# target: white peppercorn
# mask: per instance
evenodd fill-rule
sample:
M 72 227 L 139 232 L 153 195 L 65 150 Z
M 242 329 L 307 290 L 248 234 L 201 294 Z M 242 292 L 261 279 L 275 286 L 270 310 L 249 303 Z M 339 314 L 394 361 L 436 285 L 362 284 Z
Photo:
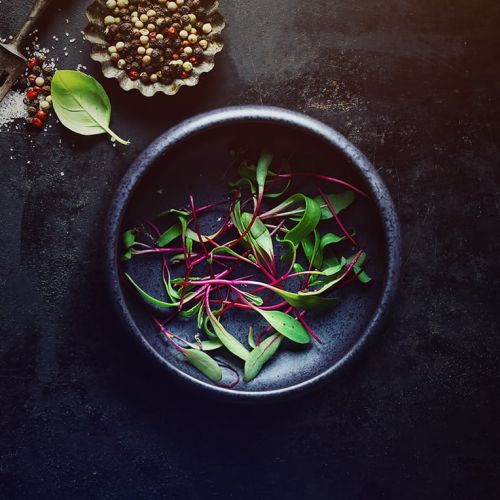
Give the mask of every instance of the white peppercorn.
M 189 43 L 194 44 L 198 42 L 198 36 L 194 34 L 190 34 L 188 37 L 188 39 Z
M 145 35 L 141 35 L 140 40 L 141 44 L 143 45 L 147 45 L 149 42 L 149 37 Z
M 173 12 L 173 11 L 177 10 L 177 4 L 175 2 L 171 1 L 167 3 L 167 7 L 169 11 Z
M 136 28 L 141 29 L 144 27 L 144 24 L 139 20 L 134 23 L 134 24 Z
M 115 53 L 117 52 L 117 48 L 114 46 L 109 46 L 108 49 L 108 53 L 111 54 Z
M 146 14 L 149 18 L 157 16 L 156 15 L 156 11 L 152 9 L 149 9 Z
M 106 3 L 107 8 L 111 10 L 112 10 L 117 7 L 117 2 L 114 0 L 107 0 Z
M 140 55 L 144 55 L 146 52 L 146 48 L 142 46 L 141 46 L 137 48 L 137 53 Z
M 109 26 L 115 23 L 115 17 L 110 15 L 109 15 L 104 18 L 104 24 L 107 26 Z
M 179 33 L 179 37 L 182 39 L 186 39 L 188 36 L 188 32 L 185 30 L 181 30 Z
M 212 25 L 209 23 L 205 23 L 202 28 L 202 31 L 206 34 L 210 33 L 212 30 Z
M 117 63 L 117 67 L 120 69 L 124 69 L 126 65 L 126 61 L 123 59 L 119 59 Z
M 40 76 L 35 79 L 35 85 L 41 87 L 45 84 L 45 81 L 43 77 Z
M 115 46 L 117 51 L 122 51 L 124 49 L 125 45 L 126 44 L 122 41 L 118 41 L 120 42 L 117 42 Z
M 46 111 L 50 109 L 51 105 L 51 100 L 49 101 L 46 99 L 39 104 L 41 110 Z M 50 97 L 49 95 L 48 97 Z

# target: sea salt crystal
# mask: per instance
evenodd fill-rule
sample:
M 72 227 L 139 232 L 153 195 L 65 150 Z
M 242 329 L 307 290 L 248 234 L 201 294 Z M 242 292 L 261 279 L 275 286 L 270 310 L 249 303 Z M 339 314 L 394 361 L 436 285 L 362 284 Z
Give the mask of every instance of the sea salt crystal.
M 0 103 L 0 128 L 7 128 L 14 120 L 26 117 L 26 106 L 23 101 L 24 97 L 22 93 L 14 91 L 9 91 Z

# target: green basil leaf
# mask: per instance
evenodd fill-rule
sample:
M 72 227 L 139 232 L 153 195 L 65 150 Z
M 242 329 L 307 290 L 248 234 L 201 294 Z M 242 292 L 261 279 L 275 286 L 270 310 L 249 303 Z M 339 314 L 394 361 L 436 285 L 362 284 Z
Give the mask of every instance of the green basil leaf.
M 220 382 L 222 379 L 222 371 L 220 366 L 207 354 L 203 351 L 194 349 L 185 349 L 183 352 L 189 362 L 208 378 L 212 381 L 216 383 Z
M 254 308 L 254 310 L 260 314 L 275 330 L 296 343 L 302 344 L 306 344 L 310 342 L 310 338 L 309 334 L 302 324 L 298 320 L 283 312 L 279 311 L 270 311 Z
M 175 224 L 168 229 L 158 238 L 157 243 L 158 247 L 164 247 L 166 246 L 182 234 L 182 228 L 180 224 Z
M 276 352 L 282 342 L 283 336 L 276 334 L 266 339 L 258 346 L 253 349 L 245 362 L 244 373 L 244 381 L 249 381 L 256 377 L 262 369 L 264 365 Z
M 341 193 L 335 194 L 326 195 L 329 201 L 337 214 L 351 205 L 354 200 L 354 193 L 351 191 L 345 191 Z M 321 220 L 326 220 L 331 219 L 333 215 L 324 200 L 321 196 L 317 196 L 315 200 L 321 207 Z
M 92 77 L 79 71 L 69 70 L 59 70 L 54 74 L 51 84 L 51 93 L 54 110 L 61 123 L 70 130 L 82 135 L 94 135 L 107 133 L 121 144 L 126 145 L 130 143 L 118 137 L 109 127 L 111 115 L 111 106 L 109 98 L 100 83 Z

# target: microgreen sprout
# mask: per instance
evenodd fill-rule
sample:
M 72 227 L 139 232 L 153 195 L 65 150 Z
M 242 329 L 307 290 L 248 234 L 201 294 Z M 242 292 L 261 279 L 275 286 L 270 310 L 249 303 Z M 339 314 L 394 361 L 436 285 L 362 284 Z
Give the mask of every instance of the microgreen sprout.
M 255 378 L 280 347 L 290 342 L 305 346 L 313 340 L 321 344 L 321 340 L 305 318 L 311 311 L 332 308 L 340 303 L 337 290 L 356 280 L 366 284 L 372 280 L 365 271 L 366 255 L 359 242 L 355 230 L 346 226 L 341 218 L 341 213 L 352 205 L 356 197 L 369 198 L 364 192 L 344 180 L 324 175 L 304 172 L 294 173 L 286 169 L 272 170 L 273 156 L 265 151 L 254 166 L 244 161 L 238 170 L 239 178 L 229 185 L 227 198 L 210 204 L 198 205 L 193 194 L 188 194 L 186 207 L 169 209 L 159 214 L 157 222 L 146 221 L 139 226 L 124 232 L 122 261 L 126 262 L 147 255 L 156 254 L 161 262 L 161 276 L 165 291 L 162 298 L 154 297 L 135 281 L 129 271 L 123 274 L 142 301 L 158 310 L 177 311 L 164 322 L 153 315 L 153 321 L 170 346 L 210 380 L 223 387 L 234 387 L 240 380 L 238 369 L 208 352 L 224 349 L 244 365 L 243 381 L 248 382 Z M 245 342 L 229 332 L 226 326 L 226 314 L 232 310 L 243 310 L 254 314 L 256 323 L 248 325 L 248 336 Z M 193 320 L 193 340 L 182 339 L 167 326 L 178 314 Z M 226 215 L 218 218 L 219 226 L 212 234 L 203 234 L 200 218 L 225 209 Z M 307 194 L 296 190 L 306 178 L 314 186 Z M 223 368 L 236 375 L 232 383 L 223 383 Z M 267 325 L 261 332 L 253 332 L 259 319 Z

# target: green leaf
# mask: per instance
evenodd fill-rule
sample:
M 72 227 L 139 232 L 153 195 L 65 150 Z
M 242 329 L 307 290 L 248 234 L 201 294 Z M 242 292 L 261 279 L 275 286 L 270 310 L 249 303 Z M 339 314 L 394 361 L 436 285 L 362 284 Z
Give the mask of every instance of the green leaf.
M 263 192 L 268 172 L 271 163 L 274 156 L 268 152 L 263 152 L 260 157 L 257 164 L 256 173 L 256 179 L 259 190 L 259 194 Z
M 244 381 L 250 381 L 256 377 L 262 369 L 264 365 L 275 353 L 279 347 L 283 339 L 283 336 L 276 334 L 266 339 L 258 346 L 253 349 L 245 362 L 244 373 Z
M 124 246 L 128 249 L 129 248 L 135 243 L 135 231 L 133 230 L 129 230 L 125 232 L 124 231 L 122 238 Z
M 239 341 L 226 330 L 220 322 L 210 310 L 207 310 L 208 317 L 211 324 L 213 328 L 215 333 L 220 340 L 229 351 L 241 359 L 246 360 L 248 356 L 249 352 Z
M 256 218 L 253 223 L 248 234 L 252 237 L 247 239 L 248 233 L 245 237 L 249 242 L 261 256 L 268 260 L 272 260 L 274 256 L 273 241 L 268 229 L 262 221 L 258 218 Z M 244 211 L 241 215 L 241 224 L 244 232 L 251 222 L 254 215 Z
M 207 354 L 203 351 L 194 349 L 185 349 L 183 352 L 189 362 L 208 378 L 212 381 L 216 383 L 220 382 L 222 379 L 222 371 L 220 366 Z
M 254 308 L 254 310 L 260 314 L 275 330 L 296 343 L 302 344 L 306 344 L 310 342 L 310 338 L 309 334 L 302 324 L 298 320 L 283 312 L 279 311 L 270 311 Z
M 248 343 L 251 348 L 254 349 L 256 346 L 254 339 L 253 332 L 253 326 L 250 326 L 249 328 L 248 339 Z
M 158 238 L 157 243 L 158 247 L 164 247 L 166 246 L 182 234 L 182 228 L 180 224 L 175 224 L 169 228 Z
M 188 309 L 183 309 L 180 313 L 181 316 L 186 317 L 188 318 L 193 317 L 198 314 L 200 309 L 201 304 L 200 302 Z
M 123 261 L 127 261 L 131 260 L 133 255 L 131 250 L 129 249 L 122 255 L 121 260 Z
M 206 351 L 210 351 L 215 350 L 223 346 L 222 342 L 218 339 L 209 339 L 211 340 L 207 340 L 201 341 L 201 350 Z
M 317 226 L 320 220 L 321 214 L 320 205 L 314 200 L 306 196 L 302 195 L 301 196 L 305 204 L 304 212 L 298 223 L 286 233 L 283 239 L 291 242 L 296 247 L 300 244 L 301 240 L 308 236 Z
M 69 70 L 59 70 L 54 74 L 51 84 L 51 94 L 54 109 L 58 118 L 65 127 L 81 135 L 94 135 L 107 133 L 121 144 L 126 145 L 130 143 L 118 137 L 109 127 L 111 115 L 111 106 L 109 98 L 100 83 L 91 76 L 79 71 Z
M 277 198 L 285 194 L 288 190 L 291 184 L 291 179 L 289 179 L 284 187 L 281 191 L 273 193 L 268 193 L 264 194 L 264 197 L 270 199 Z
M 326 195 L 329 201 L 337 214 L 351 205 L 354 200 L 354 193 L 351 191 L 346 191 L 336 194 Z M 321 205 L 321 220 L 328 220 L 334 217 L 325 201 L 321 196 L 317 196 L 315 199 L 317 203 Z
M 341 301 L 336 297 L 322 297 L 315 295 L 306 295 L 306 293 L 298 293 L 283 291 L 285 290 L 275 289 L 274 291 L 288 302 L 291 306 L 307 310 L 325 310 L 330 309 L 338 305 Z
M 146 292 L 133 280 L 129 274 L 124 273 L 126 277 L 131 283 L 137 291 L 142 298 L 147 302 L 152 305 L 161 308 L 169 308 L 178 307 L 179 303 L 177 302 L 168 303 L 160 300 L 150 295 Z

